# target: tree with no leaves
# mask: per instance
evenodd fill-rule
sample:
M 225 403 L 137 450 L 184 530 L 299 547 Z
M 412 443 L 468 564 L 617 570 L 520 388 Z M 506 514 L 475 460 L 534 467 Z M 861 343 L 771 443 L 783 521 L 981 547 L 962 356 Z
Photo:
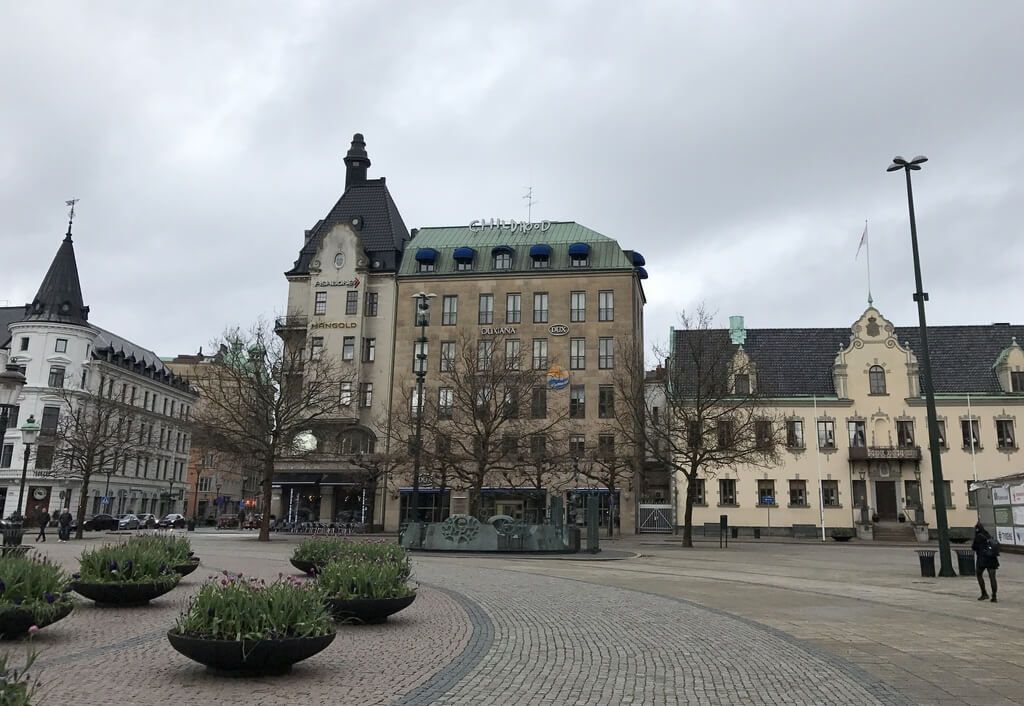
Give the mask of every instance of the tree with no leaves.
M 619 435 L 644 449 L 647 459 L 658 463 L 669 470 L 671 484 L 679 472 L 686 478 L 682 546 L 692 547 L 692 516 L 698 479 L 713 479 L 719 471 L 772 467 L 779 462 L 779 449 L 785 437 L 784 419 L 770 406 L 770 389 L 758 379 L 756 361 L 751 360 L 740 345 L 731 342 L 728 330 L 714 328 L 713 316 L 702 307 L 691 313 L 683 312 L 668 351 L 654 351 L 658 367 L 663 370 L 661 378 L 645 383 L 644 370 L 620 370 L 615 384 L 623 403 L 617 422 Z
M 254 459 L 262 470 L 262 506 L 264 510 L 260 525 L 259 541 L 268 541 L 273 474 L 276 462 L 285 457 L 299 455 L 308 450 L 302 444 L 302 435 L 321 425 L 337 420 L 346 406 L 342 404 L 341 383 L 353 381 L 353 371 L 341 367 L 326 355 L 317 355 L 305 348 L 285 345 L 263 321 L 246 330 L 229 329 L 215 345 L 219 352 L 200 377 L 192 380 L 203 398 L 195 411 L 195 423 L 204 440 L 215 448 Z

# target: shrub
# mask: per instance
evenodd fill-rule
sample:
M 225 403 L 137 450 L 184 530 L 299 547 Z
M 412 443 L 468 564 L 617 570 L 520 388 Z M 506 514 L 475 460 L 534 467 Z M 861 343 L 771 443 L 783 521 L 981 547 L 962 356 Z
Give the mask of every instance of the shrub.
M 297 579 L 282 579 L 270 584 L 262 580 L 224 573 L 220 578 L 203 585 L 177 620 L 175 630 L 178 634 L 209 639 L 226 640 L 250 640 L 321 636 L 334 632 L 334 627 L 319 592 L 311 585 Z
M 39 621 L 48 622 L 71 601 L 68 591 L 68 576 L 60 567 L 44 558 L 8 555 L 0 558 L 0 610 L 15 607 L 31 611 Z
M 975 532 L 969 528 L 950 528 L 948 531 L 948 536 L 951 543 L 965 543 L 972 540 Z
M 177 583 L 179 576 L 174 572 L 165 548 L 160 546 L 129 542 L 121 545 L 105 545 L 83 552 L 80 561 L 80 572 L 74 577 L 86 583 Z
M 31 679 L 29 672 L 37 656 L 37 652 L 29 651 L 24 666 L 20 668 L 9 664 L 9 654 L 0 654 L 0 703 L 4 706 L 31 706 L 31 699 L 36 689 L 37 682 Z
M 384 562 L 372 562 L 348 559 L 330 562 L 318 572 L 315 582 L 325 597 L 344 599 L 381 599 L 406 597 L 414 592 L 407 582 L 409 577 L 408 563 Z
M 381 542 L 357 542 L 336 538 L 314 538 L 305 541 L 296 548 L 292 558 L 297 561 L 309 561 L 322 568 L 332 561 L 356 561 L 369 564 L 390 564 L 399 567 L 405 580 L 411 575 L 411 567 L 408 554 L 404 548 L 396 544 Z
M 833 539 L 838 540 L 850 539 L 855 536 L 855 532 L 849 528 L 835 528 L 830 531 L 830 535 Z
M 168 564 L 172 567 L 187 563 L 193 554 L 189 540 L 185 537 L 176 535 L 137 535 L 128 540 L 127 544 L 164 553 Z

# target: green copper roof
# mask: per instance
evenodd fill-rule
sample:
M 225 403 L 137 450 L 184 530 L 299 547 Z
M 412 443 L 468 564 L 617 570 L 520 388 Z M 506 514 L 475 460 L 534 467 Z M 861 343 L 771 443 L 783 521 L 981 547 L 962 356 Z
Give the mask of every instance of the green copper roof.
M 541 223 L 533 223 L 527 232 L 521 227 L 489 227 L 473 228 L 468 226 L 421 228 L 407 245 L 398 275 L 457 274 L 453 253 L 457 247 L 472 247 L 476 252 L 473 271 L 462 274 L 498 272 L 544 272 L 544 269 L 535 269 L 529 252 L 532 245 L 549 245 L 552 249 L 548 271 L 633 270 L 634 266 L 615 240 L 574 222 L 551 222 L 543 231 Z M 569 268 L 568 246 L 574 243 L 587 243 L 590 247 L 588 268 Z M 514 248 L 511 270 L 493 270 L 492 250 L 499 245 Z M 417 250 L 431 248 L 438 251 L 434 273 L 419 272 L 416 257 Z

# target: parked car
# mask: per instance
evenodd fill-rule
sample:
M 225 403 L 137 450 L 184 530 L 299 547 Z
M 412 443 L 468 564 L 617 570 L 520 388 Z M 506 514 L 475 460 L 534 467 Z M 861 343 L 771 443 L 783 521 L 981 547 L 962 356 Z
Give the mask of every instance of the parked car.
M 158 522 L 158 527 L 163 528 L 184 528 L 186 525 L 186 519 L 182 514 L 172 513 L 167 515 Z
M 222 515 L 217 518 L 217 529 L 230 528 L 235 528 L 239 526 L 239 521 L 237 516 L 233 515 Z
M 127 530 L 140 529 L 142 525 L 140 519 L 134 513 L 130 513 L 122 515 L 118 519 L 118 530 Z
M 140 513 L 138 517 L 143 528 L 148 529 L 155 529 L 158 524 L 158 519 L 151 513 Z
M 117 530 L 119 525 L 118 519 L 109 514 L 97 514 L 85 520 L 83 527 L 85 531 L 94 531 Z

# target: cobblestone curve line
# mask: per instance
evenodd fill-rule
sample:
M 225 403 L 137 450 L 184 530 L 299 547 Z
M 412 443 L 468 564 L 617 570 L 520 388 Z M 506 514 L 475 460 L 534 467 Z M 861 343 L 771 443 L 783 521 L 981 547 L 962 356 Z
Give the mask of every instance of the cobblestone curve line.
M 580 581 L 498 569 L 482 569 L 449 562 L 422 562 L 417 569 L 422 580 L 471 596 L 488 614 L 495 629 L 491 648 L 466 675 L 429 703 L 440 704 L 704 704 L 807 704 L 892 705 L 912 703 L 900 692 L 840 658 L 810 644 L 756 622 L 679 599 Z

